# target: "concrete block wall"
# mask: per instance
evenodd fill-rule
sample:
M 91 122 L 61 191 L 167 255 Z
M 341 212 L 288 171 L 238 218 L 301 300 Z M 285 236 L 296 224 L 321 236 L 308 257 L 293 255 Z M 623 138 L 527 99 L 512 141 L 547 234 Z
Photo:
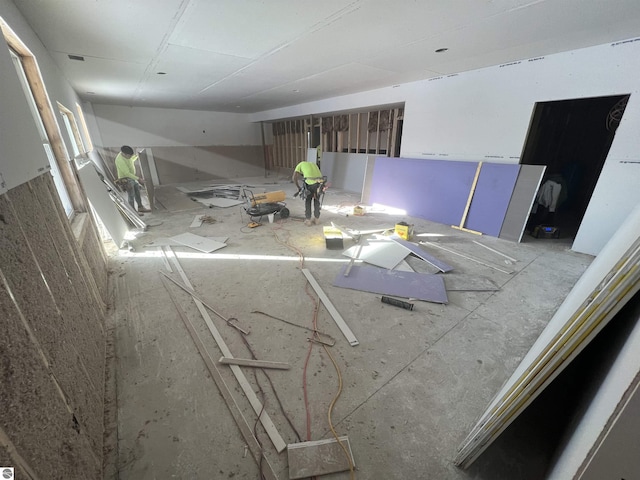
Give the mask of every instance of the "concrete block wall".
M 78 242 L 57 195 L 51 174 L 46 173 L 0 195 L 0 332 L 0 425 L 0 465 L 16 467 L 17 478 L 37 478 L 102 479 L 105 351 L 105 331 L 104 320 L 107 289 L 106 257 L 94 224 L 86 219 L 82 229 L 82 243 Z

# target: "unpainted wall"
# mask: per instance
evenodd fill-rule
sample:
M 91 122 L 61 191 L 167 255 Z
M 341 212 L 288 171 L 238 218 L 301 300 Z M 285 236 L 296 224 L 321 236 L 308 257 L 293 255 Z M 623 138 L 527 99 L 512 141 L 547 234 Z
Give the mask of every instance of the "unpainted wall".
M 640 171 L 638 167 L 640 147 L 640 84 L 637 80 L 640 74 L 640 41 L 631 40 L 602 45 L 450 75 L 273 110 L 249 115 L 252 122 L 267 122 L 281 119 L 368 108 L 372 105 L 405 103 L 402 135 L 401 157 L 518 164 L 536 103 L 561 100 L 631 94 L 630 99 L 572 248 L 579 252 L 596 255 L 614 234 L 640 199 Z
M 198 147 L 178 146 L 145 146 L 152 154 L 161 185 L 220 179 L 229 179 L 245 177 L 252 177 L 264 175 L 264 159 L 263 148 L 258 145 L 245 145 L 243 146 L 202 146 Z M 109 163 L 108 167 L 116 174 L 114 160 L 121 146 L 105 148 L 105 160 Z M 134 144 L 139 149 L 140 145 Z
M 40 478 L 102 479 L 103 413 L 104 392 L 106 267 L 104 254 L 93 223 L 88 221 L 84 227 L 82 246 L 76 239 L 57 195 L 51 175 L 47 173 L 17 187 L 0 196 L 0 327 L 3 333 L 0 337 L 0 448 L 1 463 Z

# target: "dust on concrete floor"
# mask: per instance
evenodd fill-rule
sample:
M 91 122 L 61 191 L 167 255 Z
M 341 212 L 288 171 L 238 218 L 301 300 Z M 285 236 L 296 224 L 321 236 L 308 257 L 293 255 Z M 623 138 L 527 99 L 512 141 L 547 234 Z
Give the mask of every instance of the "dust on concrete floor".
M 245 367 L 243 371 L 260 398 L 263 390 L 265 408 L 286 443 L 332 438 L 327 413 L 342 377 L 343 389 L 333 411 L 332 422 L 337 433 L 349 437 L 357 468 L 356 479 L 541 479 L 546 457 L 531 444 L 511 453 L 491 447 L 470 471 L 459 470 L 452 463 L 456 450 L 476 420 L 517 365 L 593 258 L 570 251 L 568 241 L 527 239 L 521 245 L 489 237 L 480 237 L 409 216 L 371 213 L 361 217 L 346 215 L 360 197 L 332 189 L 326 193 L 321 219 L 324 226 L 332 222 L 359 230 L 389 227 L 402 220 L 415 225 L 416 234 L 474 258 L 514 271 L 506 274 L 438 249 L 425 249 L 455 268 L 444 276 L 446 285 L 472 285 L 489 280 L 500 287 L 499 291 L 448 291 L 448 305 L 418 302 L 412 311 L 381 303 L 379 295 L 334 287 L 331 282 L 348 259 L 338 250 L 326 250 L 321 226 L 303 226 L 304 202 L 292 198 L 293 184 L 265 185 L 266 190 L 286 189 L 291 218 L 251 229 L 246 227 L 248 219 L 242 207 L 197 209 L 179 212 L 159 211 L 147 217 L 156 225 L 132 242 L 136 251 L 119 250 L 111 258 L 111 285 L 115 293 L 112 317 L 115 328 L 118 428 L 117 472 L 119 480 L 167 478 L 198 479 L 258 478 L 258 470 L 230 413 L 161 281 L 164 264 L 157 247 L 144 248 L 147 243 L 188 231 L 206 237 L 229 237 L 225 248 L 205 255 L 186 247 L 173 247 L 186 274 L 198 294 L 223 317 L 234 318 L 250 333 L 245 338 L 258 359 L 290 363 L 291 370 L 260 372 Z M 361 343 L 352 348 L 322 305 L 319 310 L 316 328 L 338 340 L 330 350 L 339 367 L 339 375 L 322 347 L 307 341 L 311 333 L 271 317 L 312 328 L 315 296 L 307 286 L 300 257 Z M 215 362 L 222 355 L 189 295 L 172 285 L 173 292 Z M 214 314 L 210 315 L 235 358 L 252 358 L 240 334 Z M 279 479 L 288 479 L 286 452 L 278 454 L 260 426 L 257 435 Z M 218 365 L 251 428 L 257 418 L 227 366 Z M 505 259 L 473 243 L 475 239 L 518 260 L 506 266 Z M 189 228 L 196 214 L 212 215 L 216 223 Z M 407 261 L 417 271 L 434 273 L 427 264 L 414 257 Z M 349 479 L 348 471 L 321 478 Z M 303 378 L 307 356 L 306 381 L 307 411 Z M 531 456 L 540 466 L 531 469 Z M 345 249 L 354 243 L 345 239 Z M 175 270 L 171 277 L 181 281 Z

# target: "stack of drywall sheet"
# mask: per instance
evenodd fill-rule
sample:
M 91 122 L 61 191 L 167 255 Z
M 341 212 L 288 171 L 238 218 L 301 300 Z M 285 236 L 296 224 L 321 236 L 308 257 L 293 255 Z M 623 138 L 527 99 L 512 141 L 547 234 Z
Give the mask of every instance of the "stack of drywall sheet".
M 438 303 L 448 303 L 444 282 L 441 276 L 415 272 L 410 269 L 404 260 L 408 255 L 412 254 L 434 266 L 442 272 L 451 271 L 452 267 L 432 256 L 415 244 L 394 236 L 388 237 L 378 235 L 373 239 L 369 239 L 366 244 L 353 246 L 344 251 L 344 255 L 352 258 L 351 264 L 343 267 L 333 282 L 334 286 L 387 295 L 411 298 Z M 356 259 L 372 266 L 356 266 L 352 264 Z M 352 238 L 360 238 L 359 232 L 353 232 Z M 348 235 L 350 231 L 341 227 Z
M 478 162 L 377 157 L 370 183 L 367 187 L 370 191 L 369 202 L 405 210 L 409 215 L 448 225 L 459 225 L 463 219 L 465 229 L 519 242 L 531 209 L 544 168 L 537 166 L 522 166 L 518 164 L 502 164 L 482 162 L 477 180 Z M 526 170 L 521 172 L 521 166 Z

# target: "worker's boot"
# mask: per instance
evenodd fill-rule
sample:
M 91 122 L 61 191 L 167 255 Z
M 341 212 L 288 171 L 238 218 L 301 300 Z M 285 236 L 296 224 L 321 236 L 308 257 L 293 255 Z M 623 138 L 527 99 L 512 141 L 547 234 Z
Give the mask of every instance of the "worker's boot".
M 320 221 L 318 217 L 316 217 L 313 219 L 313 223 L 317 225 L 320 224 Z
M 306 226 L 310 226 L 312 225 L 312 221 L 310 219 L 306 219 L 304 222 L 305 227 Z

